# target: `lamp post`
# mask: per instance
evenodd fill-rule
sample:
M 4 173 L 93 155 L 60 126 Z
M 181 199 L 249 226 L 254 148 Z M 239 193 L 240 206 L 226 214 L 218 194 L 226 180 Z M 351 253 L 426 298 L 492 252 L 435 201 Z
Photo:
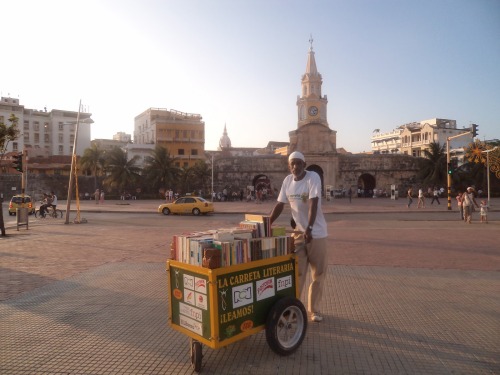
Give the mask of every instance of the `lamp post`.
M 495 146 L 493 149 L 482 151 L 482 153 L 486 153 L 487 159 L 486 163 L 487 169 L 487 189 L 488 199 L 487 197 L 488 202 L 488 206 L 490 206 L 490 176 L 489 167 L 489 153 L 498 149 L 498 146 Z
M 76 123 L 75 128 L 75 132 L 71 163 L 70 174 L 68 186 L 66 209 L 65 224 L 69 224 L 70 207 L 71 201 L 72 189 L 73 183 L 74 173 L 76 166 L 76 151 L 78 134 L 79 126 L 80 115 L 81 105 L 81 101 L 80 99 Z
M 214 155 L 212 152 L 211 158 L 212 162 L 211 169 L 211 191 L 210 196 L 211 194 L 211 200 L 213 204 L 214 200 L 214 164 Z

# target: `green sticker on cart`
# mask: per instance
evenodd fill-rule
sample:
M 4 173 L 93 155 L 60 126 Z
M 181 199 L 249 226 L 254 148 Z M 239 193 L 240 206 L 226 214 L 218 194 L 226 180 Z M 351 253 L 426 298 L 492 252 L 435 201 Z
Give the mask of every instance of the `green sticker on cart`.
M 219 317 L 218 318 L 220 341 L 224 340 L 256 327 L 265 324 L 268 313 L 275 302 L 284 296 L 295 296 L 295 262 L 292 258 L 278 263 L 272 263 L 262 266 L 245 269 L 237 272 L 227 273 L 218 276 L 216 280 Z

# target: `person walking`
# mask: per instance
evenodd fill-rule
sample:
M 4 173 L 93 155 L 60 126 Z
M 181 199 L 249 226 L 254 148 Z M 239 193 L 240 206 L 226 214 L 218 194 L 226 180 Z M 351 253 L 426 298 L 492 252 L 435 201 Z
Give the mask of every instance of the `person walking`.
M 439 191 L 437 187 L 434 187 L 433 192 L 433 196 L 431 202 L 431 206 L 435 200 L 436 200 L 438 204 L 440 204 L 439 197 Z
M 413 193 L 413 189 L 410 187 L 408 190 L 407 195 L 408 201 L 407 206 L 409 209 L 413 201 L 412 197 Z
M 105 196 L 104 190 L 101 190 L 100 195 L 100 204 L 104 204 L 104 194 Z
M 474 205 L 479 208 L 474 196 L 474 190 L 472 187 L 468 187 L 466 191 L 466 192 L 463 193 L 462 198 L 464 213 L 464 220 L 465 222 L 470 224 L 471 223 L 473 208 L 474 210 Z
M 459 190 L 457 195 L 456 197 L 458 208 L 460 212 L 461 221 L 462 220 L 464 220 L 463 200 L 462 195 L 462 191 Z
M 352 201 L 352 193 L 353 195 L 352 187 L 350 187 L 348 191 L 349 203 L 353 202 Z
M 305 170 L 306 165 L 304 155 L 300 152 L 296 151 L 291 153 L 288 159 L 288 166 L 291 174 L 285 177 L 275 205 L 270 216 L 271 224 L 280 216 L 286 203 L 290 205 L 292 217 L 296 224 L 296 230 L 303 233 L 295 239 L 295 252 L 298 259 L 299 289 L 301 293 L 304 286 L 304 279 L 309 265 L 312 280 L 308 290 L 308 311 L 313 322 L 320 322 L 324 319 L 321 313 L 321 305 L 327 269 L 327 225 L 321 207 L 321 179 L 316 172 Z
M 98 204 L 99 203 L 100 195 L 100 190 L 98 189 L 97 188 L 94 194 L 95 204 Z
M 488 223 L 488 211 L 489 207 L 486 201 L 484 200 L 483 199 L 480 203 L 480 222 L 483 223 Z
M 425 208 L 425 198 L 422 187 L 420 188 L 418 192 L 418 201 L 417 208 L 420 208 L 422 204 L 422 208 Z

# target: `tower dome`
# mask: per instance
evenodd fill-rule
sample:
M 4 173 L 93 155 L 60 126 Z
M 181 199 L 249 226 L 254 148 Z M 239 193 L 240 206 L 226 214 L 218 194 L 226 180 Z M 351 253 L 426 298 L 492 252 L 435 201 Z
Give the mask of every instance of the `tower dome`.
M 219 150 L 221 150 L 231 148 L 231 141 L 227 134 L 226 123 L 225 125 L 223 134 L 219 141 Z

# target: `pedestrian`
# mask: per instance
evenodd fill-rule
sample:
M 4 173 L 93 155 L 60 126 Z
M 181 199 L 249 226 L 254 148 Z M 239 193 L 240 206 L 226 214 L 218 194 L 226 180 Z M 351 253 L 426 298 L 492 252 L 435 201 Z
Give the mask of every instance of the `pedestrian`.
M 100 195 L 100 204 L 103 204 L 104 202 L 104 190 L 101 190 Z
M 483 199 L 480 203 L 480 222 L 483 223 L 488 223 L 488 210 L 489 208 L 486 201 L 484 200 Z
M 348 191 L 349 201 L 350 204 L 352 201 L 352 188 L 350 187 Z
M 456 197 L 458 208 L 460 212 L 461 221 L 462 220 L 464 220 L 464 215 L 463 204 L 462 193 L 459 189 L 457 196 Z
M 437 187 L 436 186 L 433 190 L 433 196 L 431 202 L 431 206 L 435 200 L 436 200 L 438 204 L 440 204 L 439 197 L 439 191 Z
M 472 217 L 472 213 L 474 209 L 474 205 L 479 208 L 474 196 L 474 190 L 472 187 L 468 187 L 466 191 L 463 193 L 462 198 L 464 213 L 464 220 L 465 222 L 470 224 L 471 222 Z
M 422 204 L 422 208 L 425 208 L 425 198 L 422 187 L 420 188 L 418 192 L 418 201 L 417 208 L 420 208 Z
M 100 190 L 98 189 L 97 188 L 94 194 L 95 204 L 98 204 L 99 203 L 100 195 Z
M 413 202 L 412 196 L 413 194 L 413 190 L 411 186 L 408 190 L 407 195 L 408 200 L 407 207 L 410 208 L 410 207 Z
M 327 269 L 327 225 L 321 207 L 321 179 L 316 172 L 305 170 L 305 156 L 301 153 L 297 151 L 291 153 L 288 159 L 288 164 L 291 174 L 285 177 L 276 204 L 271 213 L 270 220 L 272 224 L 281 214 L 286 203 L 290 205 L 292 216 L 296 224 L 296 230 L 304 234 L 295 240 L 295 251 L 298 261 L 299 289 L 301 293 L 304 286 L 304 279 L 309 265 L 312 281 L 308 290 L 308 311 L 313 322 L 320 322 L 324 319 L 321 313 L 321 305 Z

